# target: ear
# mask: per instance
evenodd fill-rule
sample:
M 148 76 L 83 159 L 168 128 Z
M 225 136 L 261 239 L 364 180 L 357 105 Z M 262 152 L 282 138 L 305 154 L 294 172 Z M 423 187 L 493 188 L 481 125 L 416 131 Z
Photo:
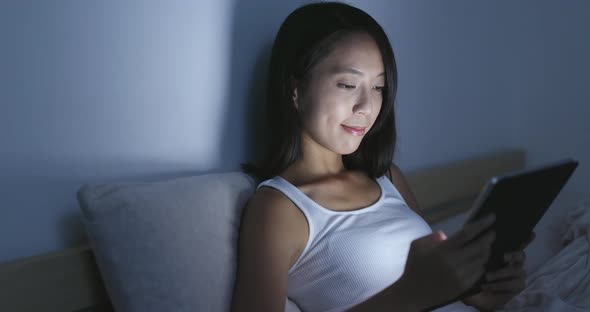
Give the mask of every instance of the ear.
M 290 86 L 292 91 L 292 95 L 293 103 L 296 109 L 299 109 L 299 105 L 298 100 L 299 99 L 298 94 L 298 86 L 299 84 L 297 80 L 293 78 L 291 78 L 290 82 Z
M 293 103 L 296 109 L 299 109 L 298 96 L 298 89 L 296 88 L 294 89 L 293 90 L 293 94 L 292 99 L 293 97 Z

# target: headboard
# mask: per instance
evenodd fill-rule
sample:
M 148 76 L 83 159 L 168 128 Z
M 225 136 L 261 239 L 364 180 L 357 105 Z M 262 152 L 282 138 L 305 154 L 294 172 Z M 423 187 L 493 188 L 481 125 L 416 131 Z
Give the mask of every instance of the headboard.
M 510 149 L 457 161 L 428 168 L 422 168 L 405 174 L 408 183 L 425 215 L 426 221 L 431 224 L 468 210 L 488 179 L 493 176 L 521 169 L 525 166 L 525 152 L 518 149 Z
M 0 311 L 60 311 L 96 312 L 113 311 L 102 281 L 92 250 L 85 245 L 64 250 L 30 257 L 0 264 Z M 417 170 L 405 173 L 406 178 L 424 213 L 427 222 L 432 224 L 468 210 L 484 184 L 490 177 L 523 168 L 525 163 L 525 154 L 522 150 L 510 149 Z

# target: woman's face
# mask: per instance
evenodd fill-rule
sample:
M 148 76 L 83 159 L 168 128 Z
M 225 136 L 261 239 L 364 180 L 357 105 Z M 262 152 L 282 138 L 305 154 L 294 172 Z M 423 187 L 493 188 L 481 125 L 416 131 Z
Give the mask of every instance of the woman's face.
M 377 45 L 370 35 L 363 33 L 355 33 L 346 36 L 337 43 L 331 52 L 312 69 L 309 77 L 304 86 L 296 88 L 294 94 L 294 102 L 301 115 L 304 129 L 302 134 L 304 140 L 311 138 L 314 142 L 336 153 L 343 155 L 353 153 L 359 146 L 364 136 L 374 124 L 382 105 L 382 91 L 385 81 L 384 67 L 381 54 Z

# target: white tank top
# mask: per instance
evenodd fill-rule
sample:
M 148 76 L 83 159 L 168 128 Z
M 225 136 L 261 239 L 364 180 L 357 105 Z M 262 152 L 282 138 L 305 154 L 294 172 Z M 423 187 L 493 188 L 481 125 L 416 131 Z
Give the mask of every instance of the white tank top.
M 411 242 L 415 239 L 432 233 L 432 229 L 421 217 L 411 210 L 395 187 L 385 175 L 375 179 L 381 190 L 381 195 L 375 203 L 367 207 L 351 211 L 333 211 L 319 205 L 288 181 L 278 175 L 259 184 L 257 189 L 263 186 L 275 188 L 287 196 L 304 213 L 309 226 L 309 238 L 303 251 L 288 272 L 288 282 L 287 297 L 297 304 L 302 311 L 310 312 L 321 311 L 329 312 L 342 311 L 364 301 L 395 282 L 403 273 Z

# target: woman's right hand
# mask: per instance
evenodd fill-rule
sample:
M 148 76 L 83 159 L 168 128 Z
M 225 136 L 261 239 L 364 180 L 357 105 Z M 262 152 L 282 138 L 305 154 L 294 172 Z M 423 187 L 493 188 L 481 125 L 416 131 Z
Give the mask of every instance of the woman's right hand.
M 485 265 L 489 257 L 492 243 L 495 238 L 495 231 L 488 229 L 496 219 L 492 214 L 477 221 L 467 225 L 453 236 L 447 239 L 444 233 L 439 231 L 414 240 L 411 244 L 404 272 L 401 278 L 407 288 L 408 293 L 415 295 L 414 299 L 425 309 L 436 307 L 450 302 L 471 288 L 485 272 Z

